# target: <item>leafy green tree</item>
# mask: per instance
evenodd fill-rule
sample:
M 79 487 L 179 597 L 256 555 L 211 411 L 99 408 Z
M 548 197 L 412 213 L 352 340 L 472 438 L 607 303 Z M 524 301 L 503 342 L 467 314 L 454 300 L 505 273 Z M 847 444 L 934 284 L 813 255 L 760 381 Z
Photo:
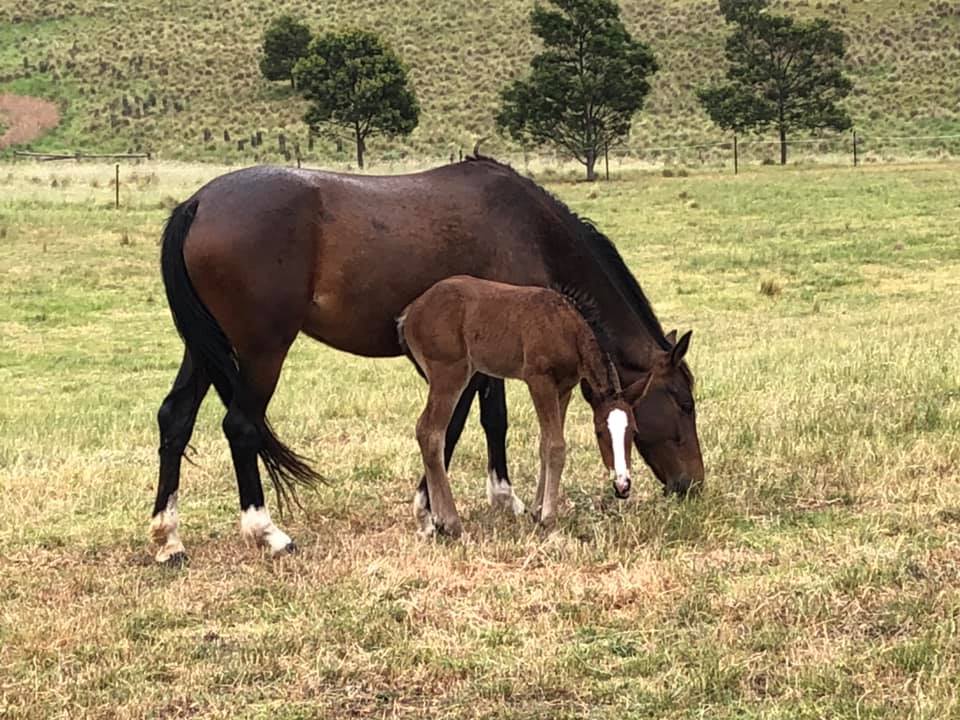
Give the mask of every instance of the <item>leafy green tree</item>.
M 309 28 L 289 15 L 280 15 L 272 20 L 264 33 L 260 69 L 265 78 L 272 81 L 287 80 L 294 86 L 293 67 L 299 59 L 306 55 L 312 36 Z
M 842 131 L 851 128 L 851 120 L 847 112 L 836 104 L 852 90 L 852 83 L 842 72 L 846 48 L 846 37 L 823 18 L 804 22 L 788 17 L 769 14 L 766 10 L 767 0 L 720 0 L 720 10 L 735 29 L 726 39 L 725 54 L 728 64 L 726 81 L 698 92 L 700 102 L 712 120 L 722 128 L 740 132 L 775 127 L 779 135 L 782 165 L 787 162 L 787 135 L 796 129 Z
M 595 180 L 595 162 L 606 149 L 619 143 L 628 135 L 633 115 L 639 111 L 650 88 L 648 80 L 659 68 L 647 45 L 632 38 L 621 20 L 619 7 L 614 0 L 549 0 L 549 7 L 537 4 L 530 15 L 533 31 L 543 42 L 544 50 L 532 59 L 530 76 L 515 81 L 501 92 L 501 108 L 496 116 L 497 128 L 525 145 L 554 145 L 586 166 L 587 180 Z
M 313 41 L 307 55 L 293 68 L 297 86 L 310 103 L 304 120 L 316 132 L 323 126 L 344 127 L 353 131 L 356 143 L 358 167 L 363 168 L 367 137 L 379 134 L 388 136 L 409 135 L 419 122 L 419 104 L 409 83 L 406 70 L 395 53 L 374 34 L 363 31 L 327 34 Z

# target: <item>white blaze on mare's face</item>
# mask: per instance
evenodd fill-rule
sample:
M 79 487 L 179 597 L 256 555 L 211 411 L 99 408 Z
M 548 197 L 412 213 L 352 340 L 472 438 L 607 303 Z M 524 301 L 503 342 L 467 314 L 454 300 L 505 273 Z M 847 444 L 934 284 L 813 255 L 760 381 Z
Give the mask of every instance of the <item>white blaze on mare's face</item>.
M 290 537 L 276 526 L 272 521 L 268 512 L 265 507 L 257 508 L 252 506 L 241 513 L 240 525 L 242 535 L 259 546 L 266 546 L 275 554 L 285 551 L 292 543 Z
M 161 563 L 165 562 L 178 553 L 185 553 L 185 549 L 178 536 L 177 492 L 169 496 L 165 510 L 155 515 L 151 522 L 151 535 L 155 542 L 161 546 L 155 557 L 156 561 Z
M 624 437 L 628 424 L 628 418 L 626 412 L 620 409 L 613 409 L 607 417 L 607 424 L 610 434 L 614 459 L 614 469 L 618 485 L 623 491 L 625 483 L 629 482 L 629 472 L 626 465 Z

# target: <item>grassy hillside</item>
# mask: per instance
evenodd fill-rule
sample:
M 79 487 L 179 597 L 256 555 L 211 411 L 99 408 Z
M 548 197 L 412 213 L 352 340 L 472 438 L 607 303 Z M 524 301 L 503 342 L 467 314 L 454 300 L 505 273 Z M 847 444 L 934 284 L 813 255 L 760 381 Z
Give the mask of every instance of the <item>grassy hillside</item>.
M 137 0 L 109 3 L 92 0 L 24 0 L 0 10 L 0 89 L 40 95 L 60 100 L 66 113 L 61 127 L 38 143 L 36 147 L 117 150 L 153 149 L 168 157 L 237 159 L 236 140 L 260 129 L 268 135 L 260 155 L 275 153 L 277 131 L 305 140 L 301 101 L 282 84 L 265 83 L 256 71 L 261 31 L 273 15 L 286 11 L 301 15 L 317 31 L 359 26 L 382 33 L 409 64 L 424 113 L 419 130 L 406 143 L 371 142 L 372 160 L 412 155 L 442 157 L 493 132 L 492 117 L 499 88 L 524 70 L 536 46 L 527 26 L 530 0 L 498 0 L 494 2 L 397 0 L 388 6 L 378 0 L 283 1 L 214 4 L 199 1 Z M 944 69 L 960 67 L 960 6 L 941 0 L 883 0 L 831 2 L 797 0 L 777 3 L 780 10 L 804 16 L 822 15 L 836 21 L 851 37 L 850 70 L 858 88 L 848 103 L 860 131 L 876 134 L 960 134 L 960 78 Z M 653 47 L 664 69 L 656 76 L 646 110 L 638 117 L 631 147 L 714 140 L 720 135 L 696 105 L 693 90 L 719 71 L 724 28 L 713 0 L 623 0 L 622 5 L 628 28 Z M 316 148 L 314 155 L 336 156 L 336 148 L 330 142 Z M 503 152 L 502 140 L 492 140 L 485 148 Z M 204 127 L 212 130 L 212 141 L 203 142 Z M 341 157 L 349 158 L 349 142 Z M 242 157 L 253 160 L 249 148 Z

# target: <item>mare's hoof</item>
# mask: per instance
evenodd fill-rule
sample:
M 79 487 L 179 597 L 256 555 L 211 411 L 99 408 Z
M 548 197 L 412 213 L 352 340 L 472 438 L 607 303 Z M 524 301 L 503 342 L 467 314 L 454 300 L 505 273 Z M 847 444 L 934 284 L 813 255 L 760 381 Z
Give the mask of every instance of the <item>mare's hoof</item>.
M 179 551 L 174 553 L 159 563 L 165 567 L 175 569 L 179 569 L 184 567 L 190 562 L 187 555 L 184 551 Z

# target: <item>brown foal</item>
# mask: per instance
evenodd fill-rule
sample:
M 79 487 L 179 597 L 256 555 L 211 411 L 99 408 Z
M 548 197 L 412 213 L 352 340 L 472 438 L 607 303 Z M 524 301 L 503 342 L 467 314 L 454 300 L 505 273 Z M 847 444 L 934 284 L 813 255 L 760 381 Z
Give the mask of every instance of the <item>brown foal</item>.
M 457 538 L 463 529 L 453 498 L 444 463 L 445 432 L 459 397 L 475 373 L 524 380 L 530 391 L 540 425 L 540 476 L 532 515 L 545 527 L 552 528 L 556 521 L 560 477 L 565 463 L 564 419 L 573 388 L 583 380 L 584 394 L 593 408 L 595 427 L 604 463 L 613 474 L 616 496 L 626 498 L 630 490 L 630 454 L 635 426 L 631 406 L 650 389 L 653 371 L 623 390 L 605 346 L 605 334 L 587 304 L 575 296 L 540 287 L 512 285 L 460 275 L 438 282 L 407 306 L 398 321 L 400 344 L 429 383 L 428 401 L 415 429 L 425 465 L 427 492 L 418 490 L 413 507 L 423 536 L 440 532 Z

